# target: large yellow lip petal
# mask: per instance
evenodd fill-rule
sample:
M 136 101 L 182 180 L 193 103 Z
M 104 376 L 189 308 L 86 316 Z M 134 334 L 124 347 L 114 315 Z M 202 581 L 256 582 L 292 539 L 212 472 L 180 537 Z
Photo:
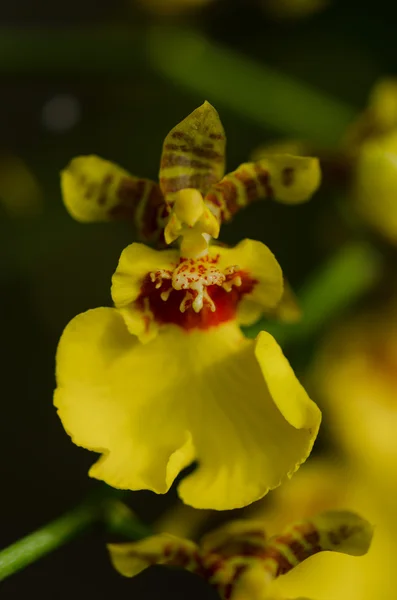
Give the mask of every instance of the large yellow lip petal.
M 304 406 L 289 411 L 301 415 L 298 427 L 289 423 L 281 413 L 269 392 L 266 375 L 255 356 L 255 342 L 244 338 L 236 325 L 231 323 L 205 331 L 186 332 L 175 326 L 163 329 L 151 343 L 143 345 L 129 333 L 117 309 L 96 309 L 78 316 L 67 326 L 61 338 L 57 355 L 57 388 L 54 401 L 64 426 L 76 444 L 103 453 L 89 474 L 115 487 L 129 489 L 148 489 L 165 494 L 179 470 L 195 459 L 199 467 L 180 484 L 179 493 L 186 503 L 200 508 L 229 509 L 247 505 L 278 485 L 287 475 L 291 475 L 310 452 L 318 427 L 307 405 L 311 401 L 300 393 L 293 399 Z M 291 392 L 295 378 L 292 372 L 283 366 L 286 360 L 281 354 L 273 359 L 273 366 L 280 374 L 284 371 L 286 395 Z M 285 409 L 281 400 L 281 379 L 278 379 L 277 402 Z M 303 415 L 311 416 L 306 423 Z M 292 405 L 293 401 L 289 398 L 284 400 Z

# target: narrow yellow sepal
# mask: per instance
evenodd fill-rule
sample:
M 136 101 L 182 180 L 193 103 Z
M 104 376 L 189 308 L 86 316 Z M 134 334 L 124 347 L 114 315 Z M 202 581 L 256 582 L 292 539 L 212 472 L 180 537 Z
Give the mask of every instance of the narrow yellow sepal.
M 322 550 L 325 550 L 344 553 L 354 556 L 362 556 L 368 551 L 373 537 L 373 527 L 367 520 L 352 512 L 348 511 L 329 511 L 320 514 L 311 520 L 318 530 L 320 535 L 320 539 L 319 544 Z
M 126 170 L 111 162 L 94 155 L 80 156 L 73 159 L 61 173 L 61 187 L 64 204 L 71 215 L 77 220 L 83 222 L 95 222 L 125 219 L 136 225 L 140 232 L 145 230 L 145 209 L 147 204 L 153 205 L 153 211 L 161 201 L 161 193 L 157 184 L 152 181 L 132 176 Z

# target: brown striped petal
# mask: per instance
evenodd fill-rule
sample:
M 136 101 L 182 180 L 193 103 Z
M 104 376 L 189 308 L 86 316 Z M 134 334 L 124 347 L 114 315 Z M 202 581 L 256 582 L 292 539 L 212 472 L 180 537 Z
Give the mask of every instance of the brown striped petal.
M 135 177 L 117 165 L 94 155 L 75 157 L 61 173 L 61 186 L 64 203 L 70 214 L 77 220 L 83 222 L 93 222 L 123 220 L 127 220 L 134 224 L 141 236 L 145 239 L 157 239 L 164 226 L 164 220 L 166 207 L 163 196 L 158 185 L 150 180 Z
M 368 551 L 373 536 L 373 528 L 368 521 L 350 511 L 329 511 L 321 514 L 309 520 L 299 522 L 289 527 L 285 533 L 270 539 L 263 557 L 267 569 L 275 577 L 286 573 L 310 556 L 322 551 L 335 551 L 359 557 Z
M 117 544 L 110 544 L 107 546 L 110 556 L 111 561 L 115 569 L 125 577 L 132 577 L 138 574 L 150 566 L 160 564 L 184 568 L 191 571 L 196 570 L 200 561 L 196 544 L 188 540 L 170 535 L 165 533 L 161 533 L 136 542 Z
M 224 130 L 216 110 L 207 102 L 205 102 L 169 132 L 164 141 L 159 174 L 160 186 L 164 195 L 169 195 L 186 188 L 194 188 L 205 194 L 213 184 L 220 180 L 224 173 L 225 151 L 226 140 Z
M 321 177 L 319 163 L 316 158 L 308 157 L 297 157 L 290 155 L 274 155 L 262 159 L 256 162 L 244 163 L 238 167 L 235 171 L 228 174 L 220 181 L 214 185 L 205 197 L 205 201 L 221 222 L 230 220 L 240 209 L 253 202 L 260 199 L 271 198 L 287 204 L 301 203 L 309 199 L 319 186 Z

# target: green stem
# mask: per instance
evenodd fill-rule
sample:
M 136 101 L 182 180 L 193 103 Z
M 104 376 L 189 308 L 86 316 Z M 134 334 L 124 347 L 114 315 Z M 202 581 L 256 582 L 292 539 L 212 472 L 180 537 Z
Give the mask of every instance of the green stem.
M 291 136 L 302 137 L 323 145 L 336 144 L 355 115 L 353 108 L 296 79 L 238 53 L 227 47 L 216 44 L 196 30 L 178 27 L 156 26 L 140 30 L 122 27 L 100 27 L 72 28 L 53 31 L 46 29 L 0 29 L 0 74 L 49 74 L 58 76 L 64 72 L 92 76 L 116 75 L 129 76 L 134 79 L 139 68 L 147 71 L 148 66 L 182 88 L 194 93 L 202 102 L 205 98 L 221 107 L 227 107 L 246 117 L 263 128 Z
M 97 492 L 78 506 L 62 516 L 23 538 L 0 552 L 0 581 L 16 573 L 69 541 L 99 522 L 105 523 L 110 531 L 123 534 L 130 539 L 139 539 L 148 535 L 149 530 L 135 518 L 129 510 L 117 498 L 121 493 L 110 489 L 101 487 Z
M 298 295 L 298 300 L 304 316 L 300 322 L 293 324 L 287 324 L 262 320 L 253 326 L 244 328 L 244 332 L 247 337 L 254 337 L 263 329 L 271 333 L 283 347 L 308 340 L 333 318 L 341 313 L 351 306 L 372 287 L 377 280 L 381 272 L 381 264 L 382 260 L 379 252 L 369 244 L 356 242 L 346 246 L 330 259 L 328 263 L 322 266 L 320 271 L 313 275 Z

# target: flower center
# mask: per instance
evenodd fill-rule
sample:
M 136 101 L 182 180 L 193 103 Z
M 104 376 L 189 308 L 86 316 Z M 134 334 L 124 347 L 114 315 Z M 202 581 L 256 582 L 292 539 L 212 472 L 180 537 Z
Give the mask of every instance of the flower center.
M 179 264 L 172 270 L 164 270 L 152 271 L 145 277 L 137 303 L 140 309 L 147 314 L 151 314 L 153 320 L 160 324 L 175 324 L 187 330 L 196 329 L 206 329 L 235 318 L 237 305 L 244 295 L 251 292 L 256 282 L 236 265 L 221 270 L 217 265 L 220 256 L 213 257 L 205 256 L 198 259 L 181 258 Z

